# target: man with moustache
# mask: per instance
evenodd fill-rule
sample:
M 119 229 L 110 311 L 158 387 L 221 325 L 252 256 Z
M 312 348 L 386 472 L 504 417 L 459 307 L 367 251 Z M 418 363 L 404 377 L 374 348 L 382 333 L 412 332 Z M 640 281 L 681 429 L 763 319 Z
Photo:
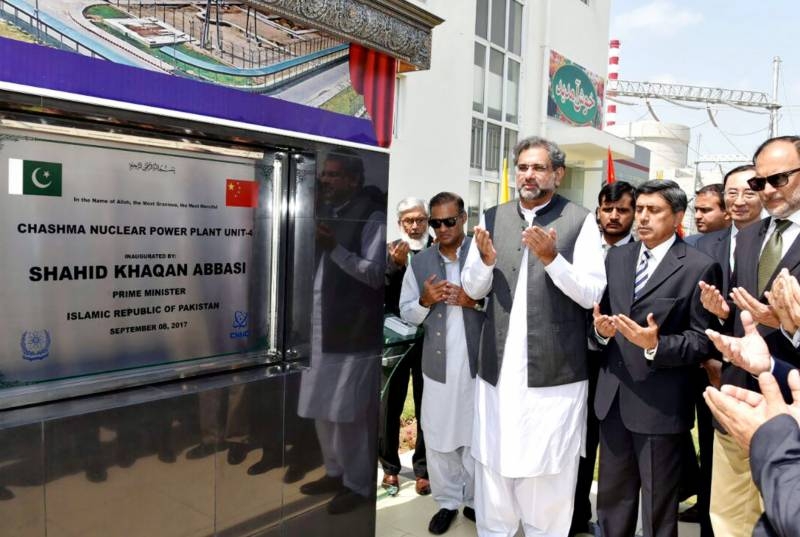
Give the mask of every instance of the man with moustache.
M 441 192 L 430 200 L 430 224 L 437 238 L 437 243 L 415 256 L 411 262 L 411 270 L 406 271 L 400 301 L 400 308 L 403 319 L 413 324 L 425 326 L 422 363 L 425 386 L 422 405 L 422 423 L 427 433 L 427 460 L 433 498 L 440 508 L 429 523 L 429 532 L 436 535 L 445 533 L 463 504 L 465 517 L 475 522 L 474 500 L 474 461 L 470 452 L 472 437 L 474 398 L 474 381 L 477 365 L 478 344 L 484 316 L 482 304 L 468 297 L 461 287 L 461 272 L 471 241 L 464 233 L 465 215 L 463 198 L 450 192 Z
M 698 233 L 685 238 L 685 240 L 688 244 L 695 246 L 700 237 L 708 233 L 728 228 L 731 224 L 730 216 L 726 210 L 723 192 L 725 188 L 723 184 L 716 183 L 714 184 L 706 185 L 696 192 L 694 204 L 695 208 L 695 223 Z
M 767 140 L 755 152 L 754 159 L 756 175 L 748 180 L 749 187 L 756 192 L 770 217 L 740 231 L 737 236 L 730 295 L 732 302 L 726 302 L 719 290 L 706 282 L 700 282 L 704 306 L 726 324 L 725 329 L 737 337 L 745 335 L 740 312 L 745 309 L 758 325 L 759 332 L 764 338 L 772 355 L 795 360 L 794 344 L 779 330 L 780 322 L 775 312 L 766 302 L 765 290 L 770 288 L 775 277 L 784 267 L 796 278 L 800 273 L 800 199 L 800 136 L 783 136 Z M 750 536 L 762 510 L 760 496 L 749 472 L 749 455 L 728 436 L 717 429 L 714 443 L 710 516 L 715 535 L 729 537 Z M 754 378 L 763 370 L 745 370 L 731 364 L 724 364 L 721 383 L 759 391 Z
M 686 245 L 675 233 L 687 207 L 686 196 L 674 180 L 650 180 L 637 187 L 636 210 L 637 231 L 641 242 L 612 249 L 606 259 L 608 282 L 601 304 L 594 306 L 594 327 L 601 344 L 606 347 L 600 372 L 594 406 L 600 422 L 600 467 L 598 497 L 598 517 L 603 537 L 628 537 L 635 534 L 640 493 L 642 501 L 642 520 L 644 537 L 677 537 L 677 523 L 682 441 L 693 425 L 694 409 L 691 394 L 691 373 L 713 348 L 703 330 L 714 320 L 700 303 L 700 290 L 692 283 L 701 279 L 718 282 L 721 268 L 712 258 Z
M 416 483 L 415 488 L 418 495 L 430 494 L 426 457 L 425 441 L 420 417 L 424 381 L 421 368 L 422 350 L 421 342 L 416 342 L 396 367 L 389 380 L 381 414 L 381 438 L 379 446 L 379 458 L 384 472 L 382 487 L 395 495 L 399 489 L 399 474 L 401 466 L 398 454 L 400 419 L 405 402 L 410 378 L 413 384 L 413 396 L 416 420 L 416 441 L 412 462 Z M 399 303 L 402 284 L 410 259 L 431 243 L 428 231 L 428 214 L 425 200 L 409 197 L 400 201 L 397 206 L 397 215 L 401 238 L 387 245 L 387 264 L 385 280 L 385 312 L 400 315 Z
M 744 165 L 731 169 L 723 178 L 723 192 L 726 211 L 734 225 L 713 231 L 702 233 L 697 241 L 696 247 L 716 260 L 722 268 L 721 292 L 727 297 L 736 241 L 739 231 L 759 220 L 762 207 L 757 193 L 750 188 L 746 181 L 755 175 L 754 165 Z M 706 387 L 712 384 L 719 388 L 722 362 L 715 358 L 710 358 L 702 363 L 703 369 L 696 374 L 694 391 L 700 456 L 699 465 L 699 478 L 697 482 L 697 504 L 681 514 L 679 519 L 686 522 L 698 522 L 701 527 L 701 537 L 714 537 L 709 515 L 711 489 L 714 431 L 710 412 L 703 397 Z M 695 457 L 693 444 L 688 456 Z
M 554 143 L 536 136 L 521 140 L 513 150 L 518 199 L 487 210 L 475 233 L 462 274 L 462 286 L 473 299 L 488 297 L 487 315 L 481 335 L 472 447 L 476 465 L 476 487 L 475 496 L 478 536 L 514 536 L 521 522 L 526 535 L 567 536 L 570 525 L 579 459 L 582 452 L 587 410 L 588 375 L 586 362 L 587 312 L 605 288 L 601 242 L 594 214 L 555 193 L 565 174 L 565 153 Z
M 617 181 L 603 186 L 598 195 L 598 206 L 596 210 L 597 221 L 601 232 L 602 245 L 605 257 L 610 249 L 634 241 L 631 230 L 633 224 L 636 191 L 632 185 L 624 181 Z M 594 534 L 592 520 L 592 507 L 590 496 L 599 441 L 599 423 L 594 412 L 590 409 L 587 413 L 586 454 L 580 460 L 574 503 L 574 508 L 571 527 L 569 533 L 570 537 L 582 533 Z M 589 384 L 588 397 L 589 405 L 594 400 L 602 352 L 594 335 L 590 334 L 588 341 L 589 350 L 587 363 Z

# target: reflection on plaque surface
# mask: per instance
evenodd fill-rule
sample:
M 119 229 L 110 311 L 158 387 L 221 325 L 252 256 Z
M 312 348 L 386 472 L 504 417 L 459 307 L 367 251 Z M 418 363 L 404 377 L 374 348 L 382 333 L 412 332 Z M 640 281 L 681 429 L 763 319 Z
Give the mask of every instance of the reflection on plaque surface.
M 0 290 L 0 387 L 248 351 L 263 343 L 265 326 L 255 321 L 262 297 L 254 296 L 252 279 L 263 276 L 263 259 L 254 254 L 254 245 L 263 232 L 257 212 L 266 196 L 268 170 L 262 154 L 227 150 L 190 151 L 174 143 L 146 145 L 16 129 L 1 129 L 0 134 L 0 250 L 4 259 Z

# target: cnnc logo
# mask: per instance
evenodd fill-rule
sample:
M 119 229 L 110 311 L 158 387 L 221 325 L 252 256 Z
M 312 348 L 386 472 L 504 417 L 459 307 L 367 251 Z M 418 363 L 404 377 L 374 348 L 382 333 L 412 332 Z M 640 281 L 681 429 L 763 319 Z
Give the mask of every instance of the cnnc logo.
M 248 313 L 244 311 L 236 311 L 234 314 L 234 319 L 232 325 L 233 331 L 229 333 L 229 338 L 234 339 L 245 338 L 249 336 L 249 330 L 247 330 L 248 320 Z

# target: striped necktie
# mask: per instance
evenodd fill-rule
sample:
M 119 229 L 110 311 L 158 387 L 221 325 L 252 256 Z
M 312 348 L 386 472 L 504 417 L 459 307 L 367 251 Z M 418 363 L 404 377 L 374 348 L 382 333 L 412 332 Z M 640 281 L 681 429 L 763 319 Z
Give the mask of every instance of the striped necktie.
M 648 280 L 648 268 L 649 260 L 652 255 L 646 248 L 643 251 L 636 269 L 634 285 L 634 300 L 638 299 Z

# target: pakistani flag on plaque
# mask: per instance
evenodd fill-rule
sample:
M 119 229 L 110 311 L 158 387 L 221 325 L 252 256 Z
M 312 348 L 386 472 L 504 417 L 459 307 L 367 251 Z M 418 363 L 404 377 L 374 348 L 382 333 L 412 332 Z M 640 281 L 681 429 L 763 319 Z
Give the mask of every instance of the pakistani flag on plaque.
M 8 192 L 13 195 L 27 195 L 62 196 L 62 167 L 60 163 L 15 159 L 9 159 Z

